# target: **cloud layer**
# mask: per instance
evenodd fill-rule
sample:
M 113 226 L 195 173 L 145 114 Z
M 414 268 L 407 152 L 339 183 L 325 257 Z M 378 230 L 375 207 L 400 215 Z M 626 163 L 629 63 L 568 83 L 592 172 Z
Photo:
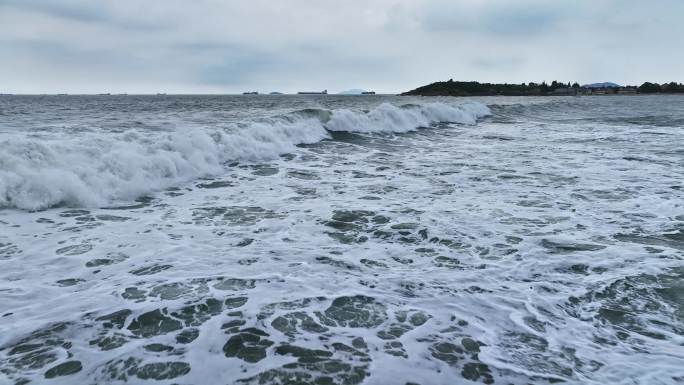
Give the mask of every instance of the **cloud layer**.
M 299 90 L 367 88 L 383 92 L 401 92 L 432 81 L 447 79 L 520 82 L 558 79 L 583 82 L 608 81 L 624 83 L 684 81 L 680 68 L 684 58 L 680 40 L 684 33 L 684 24 L 680 23 L 684 2 L 679 0 L 603 0 L 510 1 L 504 0 L 253 0 L 249 1 L 183 0 L 2 0 L 0 10 L 0 92 L 29 93 L 57 92 L 84 93 L 113 92 L 144 93 L 155 92 L 230 93 L 248 90 L 293 92 Z

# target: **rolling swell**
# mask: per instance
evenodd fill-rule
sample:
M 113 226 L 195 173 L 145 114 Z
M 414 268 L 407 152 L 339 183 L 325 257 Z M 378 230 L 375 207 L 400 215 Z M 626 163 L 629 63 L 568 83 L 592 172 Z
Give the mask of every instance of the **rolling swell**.
M 330 138 L 330 131 L 373 133 L 391 132 L 402 133 L 439 122 L 475 124 L 477 119 L 490 114 L 489 109 L 482 103 L 465 103 L 457 106 L 438 103 L 403 106 L 384 103 L 369 111 L 309 109 L 294 112 L 289 115 L 240 124 L 233 124 L 223 128 L 206 128 L 183 131 L 154 132 L 138 130 L 121 132 L 85 132 L 78 136 L 33 137 L 15 134 L 0 142 L 0 207 L 10 207 L 28 210 L 38 210 L 59 205 L 95 207 L 128 200 L 201 177 L 221 174 L 225 169 L 224 163 L 237 160 L 255 162 L 273 159 L 282 154 L 293 151 L 298 144 L 311 144 Z

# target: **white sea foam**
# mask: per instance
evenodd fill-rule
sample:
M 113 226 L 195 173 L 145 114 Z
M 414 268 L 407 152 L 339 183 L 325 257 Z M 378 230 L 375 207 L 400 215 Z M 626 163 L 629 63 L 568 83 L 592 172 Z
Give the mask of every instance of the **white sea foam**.
M 367 113 L 361 113 L 350 110 L 335 110 L 330 120 L 326 124 L 326 128 L 333 131 L 350 131 L 371 133 L 376 132 L 408 132 L 420 127 L 427 127 L 434 122 L 447 122 L 465 124 L 475 124 L 478 118 L 488 115 L 491 111 L 482 103 L 466 103 L 459 105 L 449 105 L 442 103 L 433 103 L 422 105 L 412 105 L 400 107 L 388 103 L 384 103 Z
M 128 131 L 121 133 L 94 131 L 77 136 L 57 135 L 40 138 L 16 135 L 0 142 L 0 206 L 34 210 L 57 205 L 96 207 L 130 199 L 204 176 L 217 175 L 223 172 L 225 163 L 233 160 L 248 161 L 259 161 L 271 159 L 295 149 L 296 145 L 316 143 L 329 137 L 327 130 L 371 133 L 376 132 L 405 132 L 437 122 L 449 122 L 472 124 L 479 118 L 489 113 L 488 108 L 479 102 L 453 106 L 439 103 L 401 107 L 385 103 L 370 111 L 334 110 L 327 114 L 329 120 L 301 116 L 268 119 L 220 128 L 203 127 L 185 131 L 161 132 Z
M 342 122 L 341 114 L 363 121 L 363 115 L 397 114 L 406 121 L 457 120 L 439 105 L 419 105 L 427 99 L 383 98 L 396 104 L 418 100 L 418 104 L 380 112 L 374 98 L 304 98 L 182 97 L 170 108 L 166 97 L 124 97 L 116 112 L 102 105 L 116 97 L 103 97 L 84 111 L 72 96 L 55 99 L 56 108 L 35 97 L 29 112 L 0 120 L 0 170 L 34 171 L 33 184 L 60 187 L 91 198 L 121 185 L 124 177 L 143 182 L 126 184 L 130 190 L 147 191 L 151 174 L 162 186 L 205 173 L 220 173 L 215 180 L 178 185 L 179 189 L 129 207 L 74 210 L 58 207 L 37 212 L 0 209 L 0 383 L 79 384 L 166 384 L 329 382 L 361 385 L 485 383 L 506 384 L 680 384 L 684 374 L 681 308 L 684 208 L 682 204 L 681 97 L 578 98 L 542 106 L 555 98 L 494 98 L 496 117 L 472 126 L 439 125 L 416 135 L 333 135 L 347 140 L 297 148 L 293 144 L 327 137 L 334 114 L 341 129 L 358 130 L 358 122 Z M 136 130 L 113 134 L 103 122 L 118 122 L 117 127 L 135 127 L 155 117 L 155 129 L 176 125 L 189 133 Z M 297 110 L 281 117 L 236 125 L 225 123 L 236 111 L 252 119 Z M 85 130 L 40 129 L 54 121 L 89 128 Z M 248 165 L 285 151 L 297 155 Z M 240 158 L 240 166 L 226 168 L 224 160 Z M 253 111 L 254 102 L 276 110 Z M 54 177 L 48 166 L 63 173 Z

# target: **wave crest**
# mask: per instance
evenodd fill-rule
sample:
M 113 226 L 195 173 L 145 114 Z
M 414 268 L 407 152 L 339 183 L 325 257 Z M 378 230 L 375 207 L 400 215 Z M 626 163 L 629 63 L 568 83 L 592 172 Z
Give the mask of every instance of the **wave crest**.
M 237 125 L 222 129 L 194 129 L 190 131 L 158 132 L 127 131 L 122 133 L 84 133 L 77 136 L 49 138 L 11 137 L 0 142 L 0 207 L 12 207 L 34 211 L 57 205 L 97 207 L 133 198 L 205 176 L 218 175 L 225 171 L 225 162 L 237 160 L 258 162 L 275 158 L 279 155 L 294 151 L 297 145 L 315 143 L 330 137 L 328 130 L 370 133 L 383 132 L 405 132 L 440 122 L 475 124 L 477 119 L 490 113 L 486 105 L 474 103 L 452 106 L 440 103 L 399 107 L 386 103 L 370 111 L 328 110 L 297 112 L 284 117 Z
M 411 131 L 423 127 L 427 127 L 437 122 L 443 122 L 465 124 L 475 124 L 478 119 L 491 113 L 485 104 L 471 102 L 458 105 L 449 105 L 442 103 L 432 103 L 421 105 L 407 105 L 399 107 L 389 103 L 384 103 L 365 114 L 350 110 L 335 110 L 330 119 L 326 124 L 326 128 L 332 131 L 344 131 L 369 133 L 386 132 L 395 132 L 399 133 Z

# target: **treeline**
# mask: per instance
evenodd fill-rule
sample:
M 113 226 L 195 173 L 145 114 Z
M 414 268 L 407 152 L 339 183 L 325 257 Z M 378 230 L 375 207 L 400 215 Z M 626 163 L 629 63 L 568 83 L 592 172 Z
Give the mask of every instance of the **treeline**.
M 556 81 L 551 82 L 511 84 L 507 83 L 488 83 L 455 81 L 451 79 L 447 81 L 437 82 L 403 93 L 402 95 L 425 96 L 489 96 L 493 95 L 514 96 L 534 96 L 588 93 L 588 89 L 581 87 L 577 82 L 567 83 Z M 615 90 L 630 89 L 639 93 L 684 93 L 684 85 L 674 82 L 661 84 L 647 82 L 638 87 L 616 87 L 611 89 Z
M 482 83 L 474 81 L 469 82 L 455 81 L 451 79 L 447 81 L 433 83 L 402 94 L 403 95 L 442 96 L 480 96 L 497 95 L 514 96 L 537 95 L 545 95 L 553 92 L 558 89 L 579 89 L 580 85 L 576 82 L 572 84 L 554 81 L 549 84 L 545 82 L 539 83 L 534 82 L 517 84 L 499 83 Z
M 656 83 L 645 82 L 640 86 L 637 89 L 639 93 L 649 94 L 656 93 L 684 93 L 684 84 L 680 83 L 673 82 L 660 84 Z

